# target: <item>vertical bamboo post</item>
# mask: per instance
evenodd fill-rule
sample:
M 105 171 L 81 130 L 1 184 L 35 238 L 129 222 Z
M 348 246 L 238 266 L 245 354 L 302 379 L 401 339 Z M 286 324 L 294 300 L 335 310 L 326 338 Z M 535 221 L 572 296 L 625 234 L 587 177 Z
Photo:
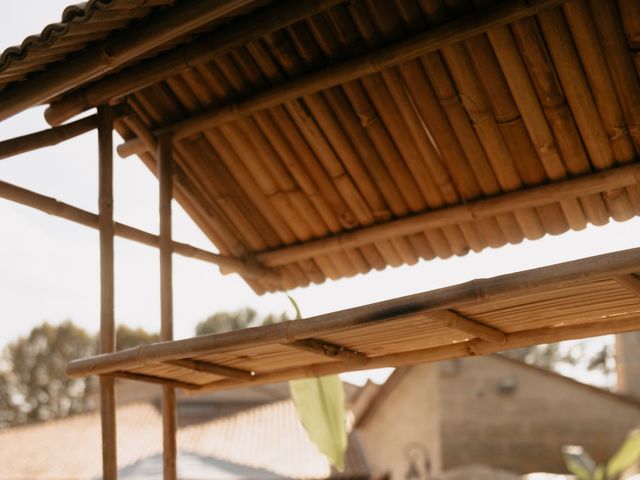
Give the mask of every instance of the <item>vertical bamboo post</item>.
M 113 127 L 114 116 L 113 111 L 110 106 L 99 106 L 97 120 L 99 156 L 99 224 L 100 246 L 100 286 L 101 290 L 100 301 L 100 350 L 102 354 L 115 351 L 114 287 L 114 237 L 113 204 Z M 102 439 L 103 476 L 104 480 L 117 480 L 117 473 L 115 399 L 115 390 L 114 379 L 109 377 L 100 377 L 100 395 Z
M 172 223 L 171 212 L 173 164 L 172 155 L 172 135 L 164 134 L 159 137 L 157 157 L 158 161 L 159 196 L 160 230 L 159 238 L 160 250 L 161 330 L 160 336 L 162 341 L 172 340 L 173 335 L 172 258 Z M 163 426 L 163 480 L 176 480 L 177 476 L 176 457 L 176 407 L 175 388 L 168 386 L 163 386 L 162 406 Z

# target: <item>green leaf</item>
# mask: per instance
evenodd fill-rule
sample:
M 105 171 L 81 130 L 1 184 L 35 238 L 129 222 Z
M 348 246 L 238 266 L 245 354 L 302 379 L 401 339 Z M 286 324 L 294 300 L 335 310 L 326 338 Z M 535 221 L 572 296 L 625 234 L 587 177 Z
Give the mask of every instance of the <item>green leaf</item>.
M 621 447 L 607 463 L 606 470 L 607 478 L 613 479 L 622 473 L 640 459 L 640 429 L 631 433 Z
M 568 470 L 580 480 L 593 480 L 596 467 L 595 463 L 581 446 L 567 445 L 562 448 L 562 454 Z
M 347 445 L 346 420 L 346 408 L 344 387 L 337 374 L 323 377 L 289 381 L 291 395 L 301 421 L 311 440 L 335 468 L 341 471 L 344 469 L 344 462 Z M 297 303 L 291 296 L 286 295 L 296 310 L 296 319 L 301 320 L 301 313 Z
M 332 465 L 342 472 L 344 468 L 344 461 L 347 444 L 345 404 L 345 395 L 342 383 L 337 374 L 323 377 L 289 381 L 291 394 L 299 415 L 300 419 L 308 434 L 310 439 L 327 458 Z

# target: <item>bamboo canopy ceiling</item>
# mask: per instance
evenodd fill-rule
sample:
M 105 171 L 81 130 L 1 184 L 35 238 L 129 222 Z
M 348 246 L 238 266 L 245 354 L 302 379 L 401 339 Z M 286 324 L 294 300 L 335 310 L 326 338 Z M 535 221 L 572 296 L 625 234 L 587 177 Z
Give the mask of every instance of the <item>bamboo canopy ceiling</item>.
M 135 154 L 156 174 L 158 136 L 170 135 L 175 163 L 173 184 L 176 198 L 222 254 L 245 266 L 237 269 L 257 293 L 296 287 L 432 258 L 444 258 L 605 223 L 640 215 L 640 3 L 636 0 L 348 0 L 222 0 L 93 0 L 66 10 L 61 21 L 0 56 L 0 120 L 36 104 L 49 104 L 45 118 L 55 126 L 90 108 L 109 103 L 126 111 L 115 118 L 115 128 L 126 141 L 118 149 L 122 156 Z M 292 352 L 286 347 L 260 347 L 276 363 L 282 354 L 305 359 L 309 352 Z M 504 324 L 490 313 L 479 317 L 497 328 L 519 328 L 519 322 Z M 433 338 L 463 340 L 464 334 L 446 335 L 438 325 Z M 157 375 L 180 376 L 181 368 L 164 366 Z M 215 357 L 243 369 L 253 363 Z M 601 296 L 606 301 L 616 282 L 608 282 Z M 326 341 L 350 339 L 328 335 Z
M 71 362 L 66 372 L 73 377 L 95 374 L 116 376 L 169 385 L 195 391 L 226 389 L 360 369 L 403 365 L 485 354 L 542 343 L 636 330 L 640 328 L 640 250 L 634 249 L 468 283 L 306 319 L 177 341 L 152 344 Z

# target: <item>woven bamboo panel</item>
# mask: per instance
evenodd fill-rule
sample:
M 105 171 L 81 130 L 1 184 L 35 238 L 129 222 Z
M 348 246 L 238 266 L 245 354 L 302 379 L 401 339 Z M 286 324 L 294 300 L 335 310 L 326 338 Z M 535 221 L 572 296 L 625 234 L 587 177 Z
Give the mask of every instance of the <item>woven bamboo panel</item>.
M 165 382 L 191 390 L 212 390 L 369 368 L 400 365 L 491 353 L 529 345 L 640 329 L 640 248 L 464 284 L 333 313 L 313 318 L 141 347 L 72 362 L 67 370 L 73 377 L 92 373 L 126 376 L 159 383 Z
M 536 16 L 488 32 L 382 71 L 238 118 L 181 138 L 175 145 L 186 201 L 206 210 L 208 218 L 194 214 L 199 225 L 223 252 L 260 254 L 377 224 L 559 180 L 592 171 L 608 169 L 636 159 L 640 148 L 640 106 L 627 100 L 640 97 L 640 80 L 632 65 L 630 39 L 638 22 L 621 23 L 621 7 L 633 18 L 640 18 L 640 9 L 628 2 L 575 0 Z M 377 50 L 473 12 L 471 2 L 426 2 L 383 0 L 344 3 L 130 95 L 129 102 L 150 131 L 254 95 L 276 85 Z M 414 264 L 420 259 L 444 258 L 543 236 L 631 217 L 640 213 L 640 192 L 633 186 L 506 213 L 388 238 L 297 260 L 272 262 L 284 277 L 284 289 L 363 273 L 389 265 Z M 252 279 L 251 284 L 258 293 L 275 288 Z M 123 124 L 118 128 L 126 139 L 135 133 Z M 624 75 L 624 88 L 613 80 Z

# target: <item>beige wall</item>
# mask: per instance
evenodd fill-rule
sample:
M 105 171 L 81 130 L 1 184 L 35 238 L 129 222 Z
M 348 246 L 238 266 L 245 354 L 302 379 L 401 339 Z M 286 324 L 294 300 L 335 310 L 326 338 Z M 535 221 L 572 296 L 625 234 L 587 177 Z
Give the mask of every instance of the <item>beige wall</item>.
M 375 474 L 390 473 L 392 480 L 404 479 L 409 465 L 408 454 L 412 444 L 419 444 L 427 450 L 431 458 L 434 473 L 440 473 L 440 453 L 438 420 L 439 400 L 436 386 L 438 374 L 437 366 L 431 365 L 422 365 L 413 368 L 378 406 L 372 416 L 359 427 L 359 435 L 369 466 Z M 422 458 L 421 447 L 413 449 Z M 425 459 L 420 458 L 418 462 L 422 468 Z
M 623 440 L 630 429 L 640 425 L 640 407 L 534 369 L 495 357 L 479 357 L 446 362 L 441 365 L 440 389 L 443 465 L 446 469 L 467 464 L 479 463 L 522 473 L 537 471 L 562 472 L 564 466 L 559 450 L 563 444 L 583 444 L 595 459 L 601 461 L 609 457 Z
M 640 332 L 629 332 L 631 333 L 620 334 L 616 335 L 616 366 L 618 381 L 617 390 L 621 393 L 633 396 L 640 399 Z

